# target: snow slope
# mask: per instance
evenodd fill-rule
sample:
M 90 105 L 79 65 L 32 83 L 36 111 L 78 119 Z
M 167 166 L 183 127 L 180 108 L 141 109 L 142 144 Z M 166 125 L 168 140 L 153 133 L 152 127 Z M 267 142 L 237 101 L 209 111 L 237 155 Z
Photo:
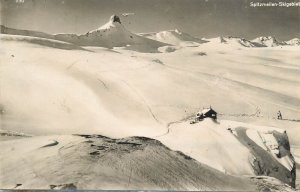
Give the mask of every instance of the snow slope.
M 15 29 L 7 27 L 3 26 L 5 25 L 0 25 L 0 33 L 3 34 L 17 35 L 28 36 L 44 38 L 51 39 L 53 38 L 53 36 L 49 34 L 37 31 L 27 30 Z
M 242 191 L 254 190 L 257 188 L 246 178 L 240 178 L 224 174 L 216 170 L 198 162 L 191 158 L 179 152 L 172 151 L 158 141 L 152 139 L 141 137 L 134 137 L 118 139 L 113 139 L 97 135 L 91 135 L 73 136 L 63 135 L 57 136 L 53 135 L 6 141 L 0 143 L 1 150 L 0 155 L 1 166 L 0 185 L 2 189 L 92 189 L 113 190 L 111 189 L 150 190 L 183 190 L 212 191 L 219 190 Z
M 2 50 L 0 86 L 1 84 L 1 104 L 3 111 L 1 115 L 1 123 L 2 129 L 29 132 L 34 134 L 57 133 L 78 133 L 101 132 L 106 135 L 110 136 L 115 135 L 133 135 L 127 126 L 131 126 L 131 129 L 143 132 L 146 130 L 156 136 L 154 129 L 155 126 L 160 133 L 164 131 L 153 117 L 152 113 L 137 94 L 131 91 L 131 87 L 120 77 L 114 72 L 123 71 L 138 70 L 152 64 L 149 62 L 140 62 L 140 60 L 131 58 L 111 51 L 102 51 L 98 54 L 90 51 L 70 50 L 55 49 L 50 46 L 32 44 L 31 41 L 19 41 L 19 36 L 12 36 L 16 41 L 6 41 L 7 35 L 1 35 L 1 43 L 6 47 Z M 140 125 L 136 125 L 136 118 L 139 116 Z M 12 65 L 3 65 L 8 62 Z M 119 130 L 120 126 L 124 131 Z M 100 128 L 105 126 L 105 130 Z
M 197 160 L 228 174 L 235 175 L 267 175 L 272 176 L 292 186 L 295 186 L 295 161 L 289 150 L 289 143 L 283 130 L 270 127 L 255 126 L 248 124 L 231 121 L 224 121 L 216 122 L 209 118 L 194 124 L 189 124 L 189 122 L 183 122 L 170 125 L 168 133 L 157 138 L 167 146 L 174 150 L 179 150 Z M 274 167 L 278 168 L 274 172 Z M 259 134 L 255 136 L 253 133 Z M 288 144 L 282 144 L 286 142 Z
M 19 42 L 23 42 L 28 43 L 33 45 L 31 46 L 38 45 L 54 48 L 60 49 L 71 50 L 85 50 L 85 49 L 77 45 L 72 44 L 67 42 L 55 40 L 53 39 L 44 38 L 34 37 L 19 35 L 14 35 L 14 36 L 2 34 L 1 37 L 1 41 L 4 42 L 11 42 L 9 41 L 15 42 L 15 41 Z

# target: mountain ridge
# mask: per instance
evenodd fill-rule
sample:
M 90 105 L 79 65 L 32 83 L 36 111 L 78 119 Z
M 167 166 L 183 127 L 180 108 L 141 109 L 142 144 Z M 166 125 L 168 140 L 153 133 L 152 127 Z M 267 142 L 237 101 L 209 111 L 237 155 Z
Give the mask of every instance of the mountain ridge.
M 109 48 L 111 49 L 115 47 L 125 47 L 126 49 L 130 49 L 142 52 L 158 52 L 158 48 L 161 47 L 171 45 L 177 45 L 190 46 L 204 43 L 208 43 L 212 40 L 218 38 L 220 39 L 219 43 L 226 44 L 238 44 L 244 47 L 266 47 L 289 46 L 300 46 L 300 38 L 294 38 L 290 40 L 280 42 L 275 37 L 269 36 L 262 36 L 249 40 L 240 37 L 226 36 L 222 36 L 208 39 L 202 38 L 194 37 L 189 34 L 179 30 L 178 29 L 161 31 L 157 32 L 141 33 L 136 34 L 131 32 L 126 29 L 117 15 L 112 15 L 107 23 L 93 30 L 88 31 L 84 34 L 60 33 L 54 34 L 50 34 L 43 32 L 28 30 L 10 28 L 0 25 L 0 33 L 4 34 L 19 35 L 38 37 L 64 41 L 75 44 L 79 46 L 96 46 Z

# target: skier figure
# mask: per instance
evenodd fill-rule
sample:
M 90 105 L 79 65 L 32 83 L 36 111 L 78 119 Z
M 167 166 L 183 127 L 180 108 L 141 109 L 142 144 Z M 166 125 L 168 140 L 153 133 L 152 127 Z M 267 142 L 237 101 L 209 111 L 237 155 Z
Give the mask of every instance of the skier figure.
M 282 120 L 282 115 L 280 111 L 280 109 L 277 114 L 277 119 Z

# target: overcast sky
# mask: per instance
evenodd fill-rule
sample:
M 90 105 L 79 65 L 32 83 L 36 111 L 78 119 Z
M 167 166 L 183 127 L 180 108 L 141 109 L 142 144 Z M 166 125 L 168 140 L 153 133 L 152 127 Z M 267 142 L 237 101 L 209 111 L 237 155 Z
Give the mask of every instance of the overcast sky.
M 250 7 L 251 0 L 24 0 L 24 3 L 16 3 L 23 0 L 1 0 L 1 24 L 14 28 L 36 30 L 51 33 L 84 33 L 93 29 L 97 28 L 107 22 L 107 21 L 112 14 L 120 14 L 124 12 L 134 12 L 135 16 L 121 17 L 121 20 L 125 27 L 133 32 L 150 32 L 173 29 L 178 29 L 199 37 L 214 37 L 224 35 L 228 35 L 244 37 L 250 39 L 259 36 L 267 36 L 271 35 L 276 37 L 280 40 L 286 40 L 295 37 L 300 37 L 300 7 L 292 7 L 288 8 L 282 7 Z M 280 1 L 275 0 L 259 1 L 260 2 Z M 285 2 L 292 2 L 292 0 Z

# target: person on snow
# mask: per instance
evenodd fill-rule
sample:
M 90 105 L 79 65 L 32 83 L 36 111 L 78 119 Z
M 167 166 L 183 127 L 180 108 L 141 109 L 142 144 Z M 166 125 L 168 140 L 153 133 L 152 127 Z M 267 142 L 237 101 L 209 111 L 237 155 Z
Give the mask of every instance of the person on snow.
M 277 119 L 282 120 L 282 115 L 280 111 L 280 109 L 277 114 Z

